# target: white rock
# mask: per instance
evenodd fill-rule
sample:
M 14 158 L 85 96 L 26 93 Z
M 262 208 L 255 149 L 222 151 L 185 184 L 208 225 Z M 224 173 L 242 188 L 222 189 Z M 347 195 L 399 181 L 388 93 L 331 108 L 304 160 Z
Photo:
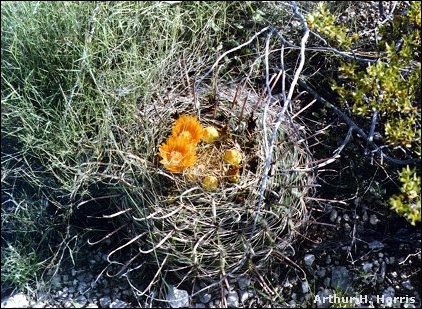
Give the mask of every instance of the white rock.
M 307 281 L 303 281 L 301 285 L 302 289 L 302 293 L 305 294 L 309 292 L 309 285 Z
M 237 292 L 229 292 L 227 298 L 227 306 L 230 308 L 235 308 L 239 307 L 239 298 Z
M 306 254 L 304 257 L 304 261 L 305 265 L 311 267 L 315 260 L 315 256 L 312 254 Z
M 29 306 L 29 302 L 27 298 L 24 294 L 20 293 L 7 297 L 3 298 L 1 301 L 1 308 L 25 308 Z
M 189 295 L 187 291 L 178 289 L 173 286 L 170 286 L 166 298 L 169 302 L 170 306 L 173 308 L 178 308 L 187 307 L 189 304 Z
M 241 296 L 240 300 L 242 303 L 249 299 L 249 293 L 247 291 L 243 291 L 241 294 Z

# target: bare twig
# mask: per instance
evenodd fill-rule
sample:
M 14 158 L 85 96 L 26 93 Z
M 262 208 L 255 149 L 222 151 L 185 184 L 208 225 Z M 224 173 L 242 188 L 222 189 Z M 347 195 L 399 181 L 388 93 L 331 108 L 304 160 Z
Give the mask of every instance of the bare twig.
M 381 150 L 386 147 L 376 145 L 373 140 L 370 140 L 364 130 L 357 125 L 353 120 L 342 111 L 332 104 L 326 100 L 313 89 L 309 86 L 303 80 L 299 80 L 299 84 L 309 93 L 313 96 L 321 103 L 330 108 L 341 118 L 345 121 L 349 128 L 357 132 L 363 139 L 367 141 L 369 147 L 373 152 L 377 154 L 382 158 L 393 164 L 400 165 L 417 164 L 420 160 L 418 159 L 410 159 L 402 160 L 390 157 Z M 372 125 L 376 126 L 374 120 Z
M 298 16 L 302 23 L 304 29 L 304 33 L 301 40 L 300 60 L 298 68 L 297 68 L 292 82 L 290 86 L 288 94 L 281 110 L 278 115 L 277 120 L 275 124 L 269 141 L 268 146 L 265 165 L 262 177 L 262 181 L 259 194 L 259 198 L 253 226 L 248 240 L 248 251 L 250 248 L 250 242 L 255 232 L 256 226 L 260 213 L 263 202 L 265 189 L 267 184 L 268 176 L 272 159 L 272 154 L 275 140 L 278 129 L 282 122 L 284 118 L 287 108 L 291 102 L 294 90 L 299 80 L 299 77 L 301 73 L 305 63 L 305 48 L 309 35 L 309 29 L 306 21 L 303 15 L 299 11 L 297 5 L 293 0 L 292 4 L 295 15 Z M 264 112 L 267 108 L 270 101 L 268 98 L 266 106 Z M 265 134 L 264 139 L 268 138 Z M 264 124 L 266 119 L 264 118 Z M 268 63 L 265 64 L 268 66 Z M 266 56 L 266 60 L 268 59 Z

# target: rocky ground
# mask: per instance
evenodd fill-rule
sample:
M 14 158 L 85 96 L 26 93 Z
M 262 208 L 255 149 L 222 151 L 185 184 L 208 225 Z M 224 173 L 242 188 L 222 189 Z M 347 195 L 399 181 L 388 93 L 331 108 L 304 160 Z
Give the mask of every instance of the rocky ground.
M 59 270 L 44 287 L 41 283 L 32 294 L 16 294 L 2 299 L 2 307 L 7 308 L 18 307 L 51 308 L 55 307 L 74 308 L 85 307 L 89 308 L 170 307 L 214 308 L 221 307 L 311 307 L 326 308 L 330 307 L 391 308 L 416 308 L 421 306 L 421 275 L 420 271 L 421 257 L 421 243 L 420 226 L 414 227 L 374 201 L 370 204 L 365 204 L 369 201 L 356 199 L 345 205 L 340 202 L 320 202 L 313 210 L 313 218 L 303 239 L 298 241 L 294 248 L 296 252 L 291 258 L 291 265 L 276 265 L 260 276 L 234 278 L 225 285 L 211 293 L 206 293 L 190 298 L 187 290 L 173 288 L 173 295 L 167 294 L 167 302 L 157 302 L 151 294 L 138 297 L 124 276 L 111 277 L 120 270 L 121 265 L 108 266 L 107 257 L 111 247 L 111 240 L 100 246 L 91 246 L 86 244 L 87 236 L 80 239 L 78 243 L 79 251 L 74 255 L 74 264 L 71 258 L 64 259 Z

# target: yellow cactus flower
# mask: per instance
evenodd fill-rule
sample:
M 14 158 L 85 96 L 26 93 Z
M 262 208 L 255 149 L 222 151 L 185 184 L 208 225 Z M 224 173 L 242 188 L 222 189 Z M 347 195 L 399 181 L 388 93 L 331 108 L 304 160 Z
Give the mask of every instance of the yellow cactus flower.
M 181 115 L 176 121 L 173 127 L 172 132 L 172 136 L 177 137 L 181 136 L 187 139 L 192 141 L 195 145 L 200 141 L 203 135 L 203 128 L 202 126 L 195 116 L 187 115 Z
M 224 154 L 224 161 L 229 164 L 236 166 L 239 166 L 241 162 L 242 158 L 241 152 L 235 149 L 229 149 L 231 150 L 227 150 Z
M 213 191 L 217 189 L 218 187 L 218 181 L 217 177 L 213 176 L 205 176 L 202 181 L 202 184 L 205 190 L 208 191 Z
M 219 134 L 217 130 L 214 126 L 209 126 L 205 128 L 204 127 L 202 140 L 207 143 L 211 143 L 218 139 L 219 138 Z
M 159 148 L 159 154 L 162 159 L 159 163 L 162 163 L 166 169 L 170 171 L 175 173 L 179 173 L 188 167 L 192 166 L 196 160 L 196 151 L 194 143 L 183 136 L 176 137 L 171 135 L 166 142 L 162 144 Z

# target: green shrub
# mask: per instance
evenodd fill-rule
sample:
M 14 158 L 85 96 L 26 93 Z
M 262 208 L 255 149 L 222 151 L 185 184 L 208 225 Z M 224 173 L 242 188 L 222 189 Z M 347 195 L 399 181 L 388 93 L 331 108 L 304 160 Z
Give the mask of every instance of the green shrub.
M 387 22 L 379 26 L 379 31 L 381 38 L 376 49 L 372 51 L 364 50 L 365 54 L 376 55 L 378 59 L 375 63 L 371 62 L 366 63 L 341 60 L 338 79 L 332 81 L 332 87 L 338 94 L 343 107 L 350 106 L 354 114 L 363 117 L 369 117 L 377 110 L 381 116 L 385 139 L 390 146 L 403 148 L 407 154 L 417 158 L 421 158 L 421 130 L 420 126 L 421 114 L 420 96 L 421 74 L 421 64 L 420 60 L 421 6 L 420 2 L 411 2 L 409 7 L 402 7 L 394 16 L 391 22 Z M 402 184 L 402 194 L 396 195 L 390 199 L 391 207 L 414 223 L 420 220 L 420 177 L 417 171 L 406 166 L 400 173 L 400 180 Z M 328 38 L 329 44 L 336 48 L 349 48 L 357 34 L 350 33 L 344 24 L 337 24 L 334 15 L 330 13 L 325 5 L 321 3 L 316 11 L 308 15 L 307 20 L 311 29 Z
M 421 221 L 421 199 L 420 194 L 421 182 L 421 178 L 415 174 L 415 170 L 407 167 L 401 171 L 400 176 L 400 180 L 402 184 L 401 190 L 401 194 L 393 195 L 390 199 L 390 205 L 396 212 L 405 217 L 414 225 L 417 221 Z

